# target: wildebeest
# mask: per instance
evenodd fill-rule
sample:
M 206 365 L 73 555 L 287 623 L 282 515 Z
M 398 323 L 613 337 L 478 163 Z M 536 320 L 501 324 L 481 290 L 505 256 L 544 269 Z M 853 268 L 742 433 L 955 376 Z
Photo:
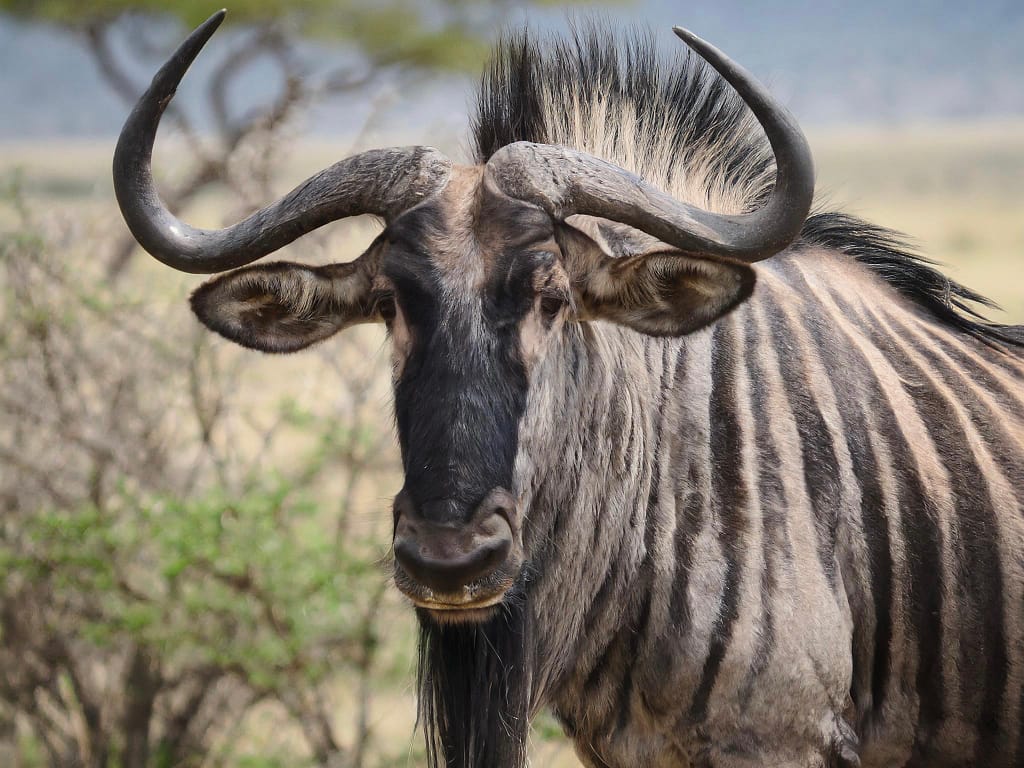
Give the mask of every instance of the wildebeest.
M 675 32 L 722 77 L 693 56 L 664 60 L 650 41 L 593 29 L 559 42 L 513 34 L 498 46 L 483 82 L 474 128 L 475 161 L 461 166 L 425 146 L 377 150 L 351 157 L 314 176 L 279 201 L 222 231 L 195 230 L 168 213 L 154 190 L 149 161 L 159 119 L 183 73 L 222 19 L 220 13 L 194 32 L 156 77 L 125 125 L 113 162 L 117 196 L 129 227 L 146 250 L 178 270 L 212 273 L 240 267 L 333 220 L 366 212 L 384 219 L 383 231 L 356 262 L 319 267 L 280 262 L 228 272 L 197 288 L 191 304 L 202 323 L 235 342 L 267 352 L 297 351 L 357 322 L 385 322 L 393 357 L 395 412 L 406 480 L 394 503 L 395 583 L 415 604 L 421 626 L 420 709 L 433 765 L 522 766 L 531 715 L 549 706 L 589 766 L 997 766 L 1024 762 L 1024 328 L 991 325 L 969 309 L 981 297 L 940 275 L 889 232 L 843 214 L 811 210 L 814 183 L 810 152 L 795 119 L 738 65 L 685 30 Z

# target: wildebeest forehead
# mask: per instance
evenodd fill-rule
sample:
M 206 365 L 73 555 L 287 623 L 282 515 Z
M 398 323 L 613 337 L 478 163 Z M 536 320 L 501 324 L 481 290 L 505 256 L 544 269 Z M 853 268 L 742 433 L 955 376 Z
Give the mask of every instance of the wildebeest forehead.
M 489 262 L 480 282 L 471 286 L 464 283 L 462 275 L 441 270 L 428 258 L 409 258 L 406 252 L 388 254 L 381 268 L 395 297 L 402 323 L 408 327 L 420 345 L 440 336 L 448 337 L 448 344 L 465 347 L 482 345 L 493 351 L 499 342 L 518 344 L 519 324 L 534 306 L 537 295 L 547 290 L 563 274 L 558 270 L 556 254 L 549 250 L 533 250 L 502 252 Z
M 520 318 L 529 306 L 537 286 L 556 263 L 558 254 L 551 217 L 537 208 L 487 188 L 473 169 L 467 169 L 437 198 L 408 212 L 391 225 L 387 234 L 388 248 L 381 267 L 383 275 L 391 281 L 402 304 L 407 304 L 411 315 L 422 314 L 433 317 L 471 311 L 482 318 L 498 322 Z

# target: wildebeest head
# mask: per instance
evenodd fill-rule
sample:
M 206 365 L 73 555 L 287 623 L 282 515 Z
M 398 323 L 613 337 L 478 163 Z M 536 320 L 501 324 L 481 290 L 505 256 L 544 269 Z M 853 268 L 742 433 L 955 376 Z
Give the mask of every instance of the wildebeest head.
M 482 165 L 458 166 L 432 148 L 412 147 L 369 151 L 340 162 L 303 183 L 279 201 L 222 231 L 196 230 L 173 217 L 159 200 L 150 176 L 151 151 L 159 119 L 185 71 L 222 20 L 220 12 L 195 31 L 157 75 L 124 126 L 114 159 L 115 190 L 127 223 L 143 247 L 170 267 L 205 274 L 240 267 L 331 221 L 368 212 L 383 218 L 387 227 L 355 262 L 316 267 L 280 262 L 238 269 L 204 284 L 193 294 L 192 308 L 206 326 L 245 346 L 269 352 L 295 352 L 356 323 L 383 322 L 388 326 L 393 356 L 395 407 L 406 480 L 393 505 L 397 585 L 416 603 L 442 622 L 485 619 L 515 583 L 524 562 L 522 504 L 514 475 L 520 425 L 534 375 L 569 324 L 605 319 L 651 335 L 683 335 L 708 324 L 747 298 L 754 284 L 751 262 L 773 255 L 793 240 L 806 216 L 814 187 L 808 147 L 793 118 L 747 73 L 711 46 L 681 29 L 675 31 L 733 85 L 763 126 L 776 155 L 776 186 L 763 208 L 743 215 L 715 215 L 674 200 L 621 168 L 568 148 L 522 142 L 505 146 Z M 615 259 L 600 237 L 568 222 L 573 217 L 625 224 L 655 244 Z

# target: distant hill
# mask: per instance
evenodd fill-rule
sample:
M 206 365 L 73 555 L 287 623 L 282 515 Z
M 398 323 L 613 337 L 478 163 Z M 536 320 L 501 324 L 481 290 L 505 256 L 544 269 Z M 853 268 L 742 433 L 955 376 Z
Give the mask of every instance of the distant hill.
M 779 0 L 769 3 L 751 3 L 747 0 L 635 0 L 631 6 L 602 12 L 619 24 L 629 20 L 649 24 L 672 45 L 671 24 L 683 24 L 717 44 L 766 80 L 807 123 L 895 123 L 940 119 L 958 120 L 1024 115 L 1024 3 L 1020 0 L 985 0 L 969 3 L 959 0 Z M 127 108 L 105 87 L 86 51 L 66 33 L 0 18 L 0 138 L 99 137 L 116 134 Z M 452 78 L 410 88 L 399 83 L 389 85 L 391 108 L 378 119 L 396 127 L 451 129 L 464 121 L 472 83 Z M 308 117 L 307 127 L 319 134 L 346 135 L 358 129 L 368 115 L 368 106 L 349 103 L 320 106 Z M 241 108 L 267 98 L 269 70 L 240 83 L 233 100 Z M 548 12 L 530 19 L 536 26 L 562 29 L 566 24 L 563 12 Z M 229 26 L 198 64 L 195 82 L 217 57 L 217 42 L 232 35 Z M 341 57 L 344 53 L 310 45 L 306 53 L 311 63 Z M 150 77 L 155 61 L 146 72 L 137 71 L 140 88 Z M 185 83 L 182 99 L 198 98 Z M 166 30 L 167 41 L 177 39 L 181 30 Z

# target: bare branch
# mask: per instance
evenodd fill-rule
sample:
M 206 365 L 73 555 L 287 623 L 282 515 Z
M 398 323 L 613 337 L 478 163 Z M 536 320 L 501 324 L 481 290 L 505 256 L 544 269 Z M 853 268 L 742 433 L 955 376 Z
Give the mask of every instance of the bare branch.
M 120 67 L 116 61 L 109 44 L 108 36 L 112 25 L 112 20 L 108 17 L 104 17 L 95 20 L 84 28 L 85 40 L 102 76 L 119 97 L 128 105 L 133 105 L 144 88 L 137 86 Z

